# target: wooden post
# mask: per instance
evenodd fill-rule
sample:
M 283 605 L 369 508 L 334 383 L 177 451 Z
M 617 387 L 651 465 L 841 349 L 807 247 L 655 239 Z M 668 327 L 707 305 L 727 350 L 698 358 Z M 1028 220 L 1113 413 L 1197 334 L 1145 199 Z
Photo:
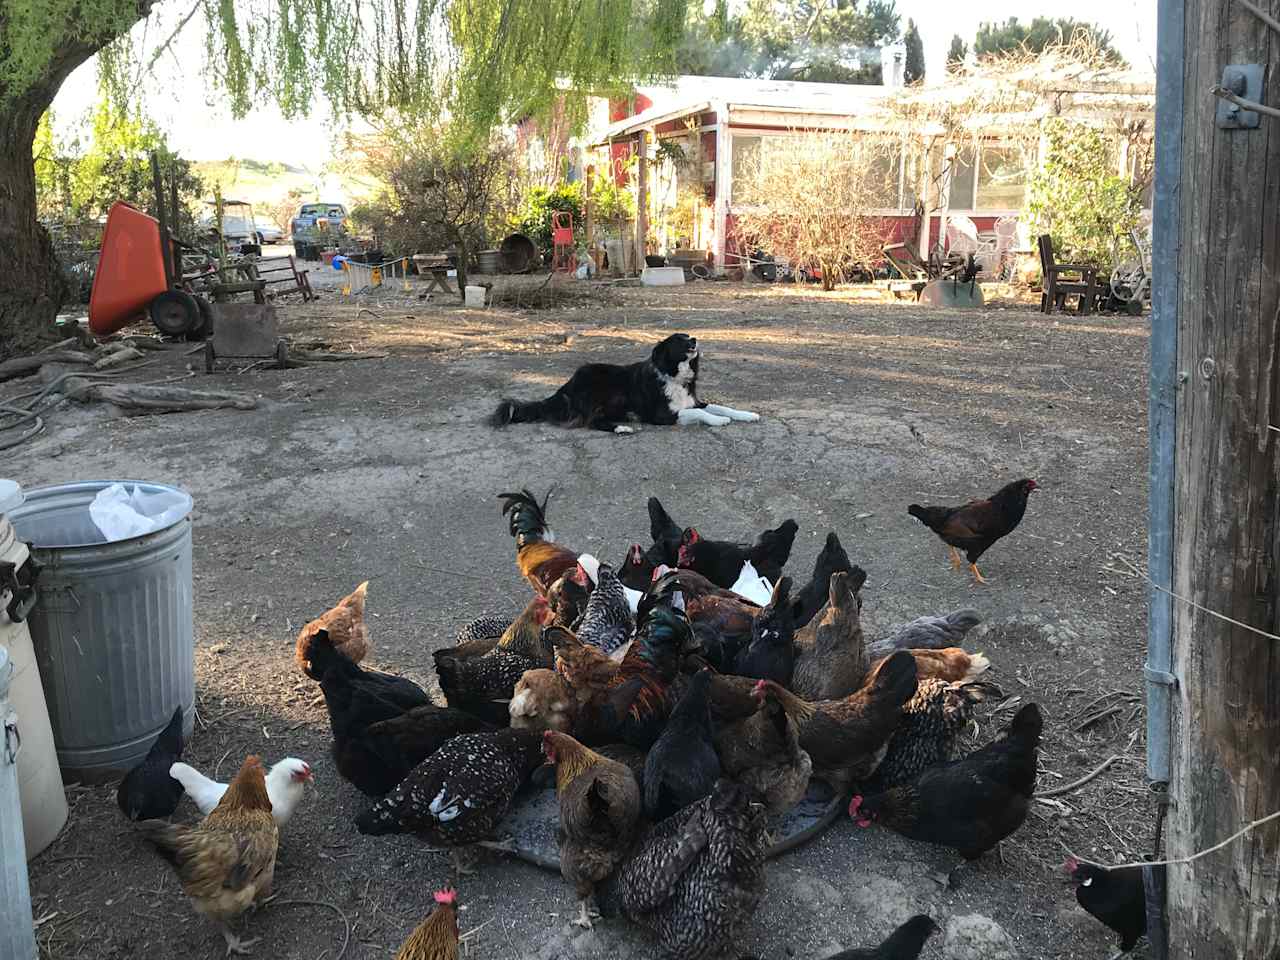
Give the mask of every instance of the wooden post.
M 716 129 L 714 168 L 714 204 L 712 224 L 714 265 L 717 273 L 722 274 L 727 267 L 728 219 L 731 202 L 732 164 L 732 144 L 729 125 L 730 118 L 727 102 L 722 101 L 715 103 Z
M 1171 196 L 1181 213 L 1177 262 L 1177 386 L 1172 579 L 1173 605 L 1173 664 L 1177 685 L 1173 700 L 1168 857 L 1184 857 L 1215 845 L 1252 821 L 1280 809 L 1280 642 L 1210 615 L 1187 601 L 1273 635 L 1280 631 L 1280 446 L 1280 344 L 1280 233 L 1274 224 L 1280 204 L 1280 119 L 1263 116 L 1258 130 L 1219 129 L 1214 119 L 1218 101 L 1209 91 L 1229 64 L 1262 64 L 1265 70 L 1262 103 L 1280 106 L 1280 35 L 1267 28 L 1239 2 L 1176 0 L 1186 25 L 1174 35 L 1161 24 L 1160 69 L 1182 69 L 1182 115 L 1161 117 L 1158 127 L 1181 124 L 1181 164 Z M 1262 960 L 1280 956 L 1280 823 L 1272 821 L 1194 863 L 1168 867 L 1169 949 L 1173 960 L 1212 958 Z M 1161 17 L 1179 15 L 1162 0 Z
M 592 197 L 594 181 L 595 166 L 588 164 L 585 169 L 583 210 L 584 214 L 584 236 L 587 253 L 594 259 L 595 255 L 594 224 L 592 205 Z
M 648 167 L 647 132 L 641 129 L 637 138 L 638 159 L 637 164 L 637 191 L 635 233 L 636 258 L 635 262 L 637 272 L 642 271 L 645 265 L 646 241 L 648 226 Z

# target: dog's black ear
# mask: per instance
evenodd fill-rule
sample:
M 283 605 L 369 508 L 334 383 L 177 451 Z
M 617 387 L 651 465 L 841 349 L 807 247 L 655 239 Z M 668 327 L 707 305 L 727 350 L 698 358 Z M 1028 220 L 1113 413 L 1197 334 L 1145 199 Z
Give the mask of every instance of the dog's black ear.
M 668 376 L 673 376 L 677 371 L 680 358 L 677 355 L 679 351 L 679 346 L 677 342 L 677 335 L 672 335 L 657 344 L 653 349 L 651 359 L 657 369 Z

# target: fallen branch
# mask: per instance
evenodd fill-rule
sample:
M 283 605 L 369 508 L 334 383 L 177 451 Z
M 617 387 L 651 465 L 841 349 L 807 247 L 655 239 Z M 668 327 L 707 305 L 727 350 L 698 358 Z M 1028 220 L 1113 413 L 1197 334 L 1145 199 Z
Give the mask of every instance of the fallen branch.
M 300 350 L 294 349 L 289 352 L 290 359 L 314 362 L 323 362 L 370 359 L 386 359 L 388 354 L 362 353 L 347 353 L 323 351 Z
M 108 402 L 124 408 L 146 410 L 154 412 L 178 412 L 205 409 L 228 408 L 247 410 L 256 408 L 256 400 L 248 394 L 219 391 L 194 390 L 172 387 L 109 383 L 96 383 L 80 377 L 72 377 L 67 382 L 64 395 L 82 402 L 93 400 Z
M 96 358 L 91 354 L 70 350 L 53 350 L 30 356 L 13 358 L 0 364 L 0 381 L 28 375 L 46 364 L 59 363 L 93 364 Z
M 1091 771 L 1078 779 L 1067 784 L 1045 791 L 1039 791 L 1034 795 L 1033 799 L 1041 799 L 1058 796 L 1071 792 L 1086 784 L 1094 779 L 1107 769 L 1114 763 L 1122 758 L 1117 755 L 1113 755 Z
M 309 906 L 327 908 L 338 914 L 344 924 L 344 935 L 342 944 L 334 960 L 340 960 L 345 954 L 350 941 L 351 925 L 345 913 L 335 904 L 325 901 L 301 900 L 277 900 L 273 899 L 266 902 L 263 906 Z

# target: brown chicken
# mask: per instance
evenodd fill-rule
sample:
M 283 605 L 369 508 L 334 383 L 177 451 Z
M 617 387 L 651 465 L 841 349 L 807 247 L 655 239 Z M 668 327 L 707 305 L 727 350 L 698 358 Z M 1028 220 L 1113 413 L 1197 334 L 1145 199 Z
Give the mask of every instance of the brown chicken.
M 716 730 L 715 741 L 724 773 L 754 793 L 765 805 L 769 815 L 780 815 L 798 803 L 806 793 L 812 771 L 812 759 L 800 745 L 797 723 L 787 711 L 787 705 L 775 695 L 765 681 L 756 681 L 753 689 L 758 709 L 752 716 Z
M 871 672 L 860 689 L 846 698 L 809 703 L 771 681 L 766 681 L 769 690 L 783 703 L 799 725 L 800 745 L 812 758 L 814 775 L 828 781 L 838 792 L 847 788 L 852 781 L 869 777 L 884 756 L 891 736 L 900 720 L 902 707 L 917 690 L 916 662 L 908 653 L 899 652 L 884 661 Z
M 311 645 L 318 630 L 325 630 L 335 650 L 354 663 L 360 663 L 368 653 L 369 643 L 364 611 L 368 581 L 365 581 L 335 606 L 303 627 L 297 637 L 295 648 L 295 658 L 302 670 L 314 680 L 319 681 L 324 677 L 312 664 Z
M 556 768 L 556 786 L 560 809 L 558 840 L 561 873 L 565 880 L 574 885 L 581 909 L 574 925 L 592 927 L 594 885 L 606 879 L 630 849 L 634 841 L 641 812 L 640 790 L 631 769 L 588 748 L 566 734 L 549 731 L 544 733 L 543 753 Z
M 866 572 L 856 566 L 851 573 L 837 572 L 830 576 L 828 602 L 808 625 L 796 633 L 795 641 L 798 652 L 792 678 L 791 689 L 804 699 L 813 701 L 843 698 L 856 691 L 861 685 L 869 667 L 860 620 L 861 600 L 859 592 L 866 579 Z
M 178 825 L 159 820 L 141 820 L 137 827 L 175 869 L 183 889 L 197 911 L 219 923 L 230 954 L 245 954 L 257 940 L 241 940 L 231 929 L 230 922 L 244 913 L 250 906 L 270 895 L 278 843 L 278 828 L 273 817 L 262 765 L 258 756 L 248 756 L 216 807 L 196 826 Z
M 509 532 L 515 538 L 517 567 L 539 595 L 545 595 L 553 583 L 577 564 L 578 553 L 554 543 L 554 535 L 547 525 L 545 512 L 550 493 L 540 504 L 530 491 L 525 489 L 518 492 L 500 494 L 499 499 L 503 501 L 502 513 L 509 516 Z
M 919 679 L 936 679 L 948 682 L 955 682 L 974 678 L 985 672 L 990 666 L 988 658 L 981 653 L 971 654 L 959 647 L 952 647 L 937 650 L 927 649 L 913 649 L 908 651 L 916 661 Z
M 565 679 L 553 670 L 540 668 L 525 672 L 517 683 L 513 696 L 508 705 L 511 727 L 515 729 L 552 730 L 568 733 L 573 731 L 578 711 L 571 689 Z
M 416 927 L 397 952 L 393 960 L 457 960 L 459 939 L 456 893 L 453 889 L 447 888 L 434 893 L 436 907 L 428 918 Z
M 754 622 L 763 608 L 730 591 L 719 587 L 697 572 L 682 569 L 664 574 L 651 586 L 651 594 L 660 595 L 678 589 L 684 598 L 685 611 L 706 662 L 721 673 L 732 673 L 736 656 L 750 644 Z
M 930 529 L 950 547 L 953 568 L 960 569 L 959 550 L 964 550 L 971 570 L 977 582 L 986 583 L 977 567 L 977 560 L 998 540 L 1012 532 L 1022 520 L 1030 493 L 1039 487 L 1034 479 L 1025 478 L 1006 485 L 989 499 L 972 501 L 957 507 L 909 505 L 908 513 Z

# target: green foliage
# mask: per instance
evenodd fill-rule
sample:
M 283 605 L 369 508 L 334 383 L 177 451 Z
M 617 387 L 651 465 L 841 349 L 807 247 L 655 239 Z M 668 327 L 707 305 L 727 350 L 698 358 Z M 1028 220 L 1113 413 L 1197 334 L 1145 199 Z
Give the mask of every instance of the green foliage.
M 566 211 L 572 214 L 575 242 L 581 239 L 583 227 L 582 203 L 583 199 L 583 184 L 578 181 L 571 183 L 561 183 L 552 188 L 534 186 L 528 191 L 519 214 L 518 231 L 529 237 L 542 252 L 546 259 L 552 253 L 552 232 L 551 221 L 553 213 Z
M 154 181 L 150 164 L 151 152 L 157 153 L 166 186 L 176 175 L 179 194 L 179 235 L 190 240 L 194 234 L 194 222 L 200 209 L 203 185 L 190 163 L 170 150 L 161 131 L 134 112 L 118 109 L 108 97 L 100 98 L 85 131 L 90 138 L 87 148 L 78 136 L 65 143 L 57 142 L 50 113 L 41 118 L 33 151 L 35 166 L 38 211 L 44 218 L 70 222 L 94 220 L 106 214 L 113 202 L 124 201 L 155 215 Z
M 949 67 L 958 65 L 963 63 L 968 54 L 968 44 L 957 34 L 953 34 L 948 51 L 946 63 Z
M 636 213 L 635 198 L 629 189 L 617 186 L 613 178 L 608 176 L 600 176 L 594 182 L 591 196 L 593 221 L 599 233 L 616 238 L 618 221 L 624 223 L 623 230 L 635 219 Z
M 981 57 L 1022 49 L 1032 53 L 1040 52 L 1050 45 L 1068 42 L 1078 34 L 1084 34 L 1115 64 L 1124 64 L 1123 59 L 1114 48 L 1110 32 L 1100 26 L 1066 17 L 1052 19 L 1038 16 L 1028 24 L 1021 23 L 1015 16 L 1001 23 L 984 22 L 980 25 L 974 44 L 975 53 Z
M 692 7 L 683 42 L 677 53 L 678 72 L 696 75 L 752 77 L 823 82 L 880 83 L 879 47 L 899 37 L 899 18 L 892 0 L 792 0 L 748 0 L 739 13 L 731 15 L 728 3 L 719 0 L 708 14 Z
M 906 83 L 913 83 L 923 79 L 925 75 L 925 58 L 922 40 L 918 29 L 914 21 L 909 19 L 907 29 L 904 35 L 904 41 L 906 49 L 904 69 L 904 79 Z
M 1038 233 L 1051 233 L 1056 252 L 1072 261 L 1093 263 L 1102 266 L 1112 263 L 1117 243 L 1122 242 L 1137 224 L 1142 208 L 1142 185 L 1116 174 L 1115 147 L 1098 130 L 1062 119 L 1045 121 L 1045 151 L 1040 168 L 1032 175 L 1025 212 Z

